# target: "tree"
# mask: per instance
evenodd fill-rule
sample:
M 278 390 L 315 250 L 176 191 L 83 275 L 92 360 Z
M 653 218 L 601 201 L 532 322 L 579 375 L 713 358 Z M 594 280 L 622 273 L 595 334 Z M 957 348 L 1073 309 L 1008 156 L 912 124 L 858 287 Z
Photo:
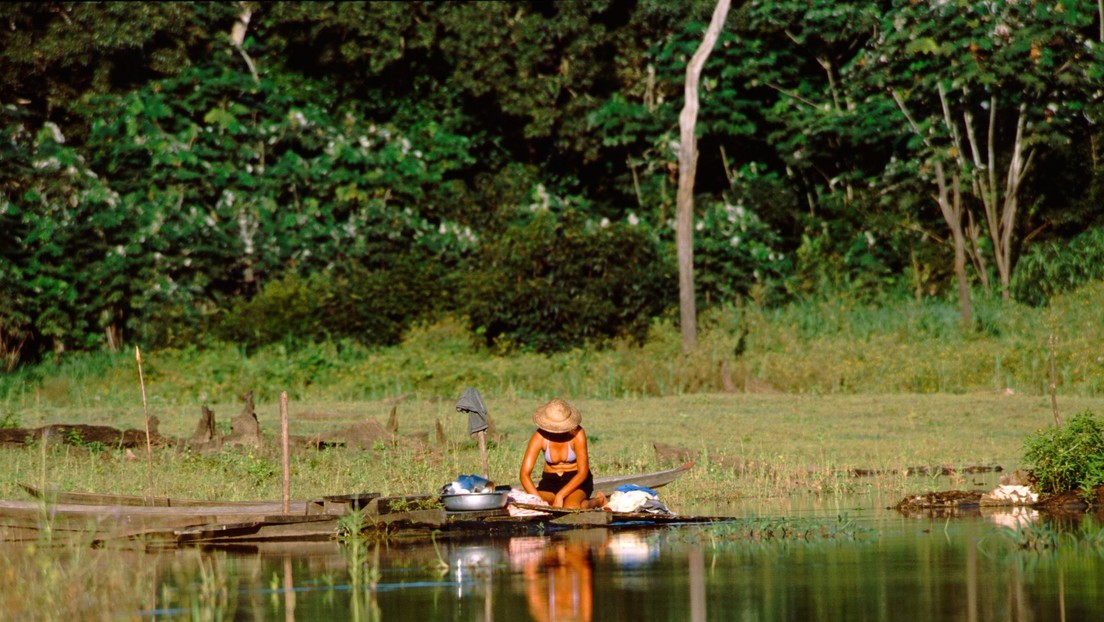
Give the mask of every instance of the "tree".
M 697 148 L 695 128 L 699 102 L 698 97 L 698 87 L 702 69 L 719 36 L 730 8 L 730 0 L 718 0 L 702 42 L 688 64 L 686 69 L 685 102 L 679 118 L 680 130 L 679 155 L 679 181 L 677 199 L 677 248 L 679 275 L 680 320 L 683 352 L 688 352 L 696 349 L 696 308 L 693 271 L 693 253 L 694 181 L 697 163 Z
M 1023 205 L 1030 202 L 1029 177 L 1038 153 L 1069 142 L 1072 128 L 1088 123 L 1085 106 L 1100 101 L 1103 82 L 1101 50 L 1090 40 L 1095 10 L 1085 1 L 1049 2 L 989 1 L 899 3 L 885 14 L 879 35 L 849 68 L 848 79 L 855 100 L 863 103 L 868 115 L 873 106 L 885 111 L 878 95 L 891 97 L 909 134 L 905 164 L 910 172 L 936 185 L 936 201 L 954 241 L 956 271 L 964 321 L 970 318 L 964 256 L 968 255 L 983 286 L 989 290 L 989 260 L 995 265 L 1003 299 L 1009 298 Z

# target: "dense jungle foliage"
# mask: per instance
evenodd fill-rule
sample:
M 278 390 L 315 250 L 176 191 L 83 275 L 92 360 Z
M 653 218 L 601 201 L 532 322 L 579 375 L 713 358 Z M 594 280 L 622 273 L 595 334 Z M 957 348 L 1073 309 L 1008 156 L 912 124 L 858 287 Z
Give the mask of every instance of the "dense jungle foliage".
M 247 348 L 351 340 L 366 346 L 398 344 L 418 322 L 448 316 L 465 318 L 472 340 L 495 351 L 553 352 L 625 338 L 639 340 L 677 304 L 674 234 L 678 125 L 685 69 L 714 7 L 710 1 L 601 0 L 572 2 L 234 3 L 15 2 L 0 5 L 0 352 L 5 370 L 52 352 L 235 343 Z M 958 301 L 967 319 L 971 297 L 1042 305 L 1059 293 L 1104 278 L 1102 127 L 1104 88 L 1104 28 L 1096 3 L 1085 0 L 779 0 L 736 2 L 702 75 L 694 245 L 699 309 L 753 303 L 769 307 L 839 295 L 863 301 L 937 298 Z

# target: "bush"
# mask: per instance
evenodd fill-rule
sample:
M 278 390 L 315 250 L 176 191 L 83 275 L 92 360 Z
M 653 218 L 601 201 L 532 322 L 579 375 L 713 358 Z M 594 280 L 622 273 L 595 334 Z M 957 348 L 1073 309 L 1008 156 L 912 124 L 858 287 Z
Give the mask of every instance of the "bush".
M 1012 284 L 1013 294 L 1018 301 L 1038 306 L 1046 303 L 1057 294 L 1074 290 L 1104 278 L 1104 227 L 1098 227 L 1087 231 L 1070 240 L 1033 245 L 1028 248 L 1018 262 Z
M 219 323 L 217 333 L 222 338 L 250 347 L 279 343 L 298 345 L 347 338 L 367 346 L 397 345 L 405 330 L 415 321 L 423 319 L 433 311 L 433 280 L 431 270 L 417 268 L 418 262 L 399 262 L 387 269 L 350 265 L 339 271 L 314 273 L 308 277 L 291 274 L 267 284 L 258 295 L 248 300 L 239 300 Z
M 1025 461 L 1037 479 L 1039 491 L 1043 493 L 1060 493 L 1078 490 L 1089 490 L 1104 484 L 1104 424 L 1087 411 L 1071 417 L 1064 426 L 1041 431 L 1025 441 Z
M 641 228 L 626 224 L 593 225 L 575 210 L 568 209 L 558 215 L 544 211 L 525 224 L 509 228 L 500 240 L 485 244 L 459 304 L 469 317 L 471 329 L 488 345 L 502 350 L 523 349 L 552 352 L 624 336 L 643 342 L 652 319 L 671 306 L 677 287 L 672 266 L 662 257 L 657 243 Z

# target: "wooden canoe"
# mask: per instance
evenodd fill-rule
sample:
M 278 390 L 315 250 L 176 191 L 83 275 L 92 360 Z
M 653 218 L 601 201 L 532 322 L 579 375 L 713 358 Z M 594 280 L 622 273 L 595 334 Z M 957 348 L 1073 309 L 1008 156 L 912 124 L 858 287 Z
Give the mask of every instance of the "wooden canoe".
M 377 492 L 330 496 L 308 501 L 292 501 L 285 515 L 280 501 L 220 501 L 72 492 L 45 491 L 22 484 L 34 501 L 0 501 L 0 541 L 35 540 L 46 534 L 55 543 L 68 539 L 82 542 L 137 538 L 170 546 L 185 544 L 323 540 L 334 537 L 340 518 L 354 508 L 365 511 L 365 530 L 386 525 L 389 531 L 408 529 L 418 534 L 437 528 L 458 536 L 468 533 L 494 533 L 513 534 L 543 529 L 543 524 L 555 519 L 564 526 L 584 518 L 589 525 L 596 517 L 607 523 L 611 518 L 597 515 L 588 517 L 560 516 L 561 511 L 539 517 L 511 517 L 503 510 L 487 513 L 452 513 L 425 505 L 436 495 L 381 497 Z M 596 489 L 609 494 L 624 483 L 659 488 L 677 479 L 694 465 L 690 463 L 654 473 L 596 478 Z M 622 523 L 626 516 L 612 516 Z M 665 522 L 651 516 L 651 523 Z
M 53 504 L 110 506 L 161 507 L 250 507 L 270 505 L 280 501 L 228 501 L 206 500 L 152 496 L 127 495 L 46 490 L 20 483 L 20 487 L 34 498 Z
M 125 495 L 62 491 L 44 491 L 36 487 L 21 483 L 20 487 L 34 498 L 51 504 L 101 506 L 151 507 L 174 508 L 213 507 L 228 508 L 255 508 L 282 505 L 281 501 L 266 500 L 258 501 L 225 501 L 153 496 Z M 318 500 L 309 501 L 293 500 L 289 503 L 298 509 L 307 506 L 306 513 L 314 513 L 309 506 L 335 504 L 339 506 L 361 507 L 372 499 L 379 497 L 381 493 L 353 493 L 351 494 L 325 496 Z
M 594 478 L 594 489 L 609 495 L 618 487 L 624 485 L 636 485 L 654 489 L 663 487 L 675 481 L 693 467 L 696 462 L 690 461 L 679 466 L 664 470 L 639 474 L 618 475 L 598 477 Z M 515 489 L 520 489 L 522 484 L 515 482 L 508 487 Z
M 676 467 L 665 470 L 641 474 L 621 475 L 596 477 L 594 481 L 596 491 L 600 491 L 608 495 L 621 485 L 638 485 L 653 489 L 662 487 L 676 480 L 692 468 L 696 462 L 691 461 Z
M 272 507 L 281 501 L 224 501 L 156 496 L 126 495 L 60 491 L 45 491 L 27 484 L 19 485 L 34 498 L 53 504 L 72 505 L 182 508 L 198 507 L 243 508 Z M 627 484 L 639 485 L 654 489 L 662 487 L 676 480 L 692 468 L 695 462 L 689 462 L 677 467 L 660 471 L 638 474 L 607 476 L 595 478 L 595 490 L 609 495 L 619 486 Z M 379 497 L 380 493 L 351 493 L 353 494 L 325 496 L 319 501 L 292 500 L 292 506 L 301 507 L 305 504 L 320 503 L 361 507 L 372 499 Z M 520 484 L 513 484 L 513 488 L 520 488 Z

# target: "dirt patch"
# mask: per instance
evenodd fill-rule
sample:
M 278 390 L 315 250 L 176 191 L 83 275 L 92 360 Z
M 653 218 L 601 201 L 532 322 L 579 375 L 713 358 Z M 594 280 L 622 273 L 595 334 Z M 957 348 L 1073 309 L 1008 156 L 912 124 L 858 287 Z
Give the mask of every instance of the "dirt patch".
M 145 430 L 128 429 L 122 430 L 109 426 L 78 424 L 52 424 L 31 429 L 18 428 L 12 429 L 0 429 L 0 447 L 21 447 L 27 444 L 40 442 L 44 439 L 49 443 L 63 443 L 76 446 L 89 446 L 95 444 L 108 448 L 132 449 L 146 446 L 146 437 Z M 157 446 L 174 445 L 176 440 L 161 435 L 157 430 L 158 423 L 156 417 L 150 417 L 150 444 Z
M 370 450 L 382 447 L 402 447 L 418 451 L 424 451 L 448 445 L 439 420 L 433 431 L 398 433 L 399 421 L 397 406 L 392 406 L 386 426 L 382 425 L 373 417 L 366 417 L 342 430 L 306 436 L 289 436 L 289 445 L 300 450 L 318 450 L 335 447 L 342 447 L 352 450 Z M 150 417 L 150 441 L 153 446 L 185 449 L 204 454 L 217 453 L 237 446 L 260 447 L 271 441 L 272 437 L 263 433 L 255 412 L 252 391 L 243 396 L 244 403 L 240 414 L 230 420 L 231 431 L 224 435 L 219 433 L 214 413 L 208 406 L 203 406 L 194 431 L 188 439 L 177 439 L 161 435 L 158 431 L 156 417 Z M 87 448 L 98 446 L 107 449 L 144 449 L 146 445 L 145 430 L 128 429 L 122 430 L 108 426 L 77 424 L 52 424 L 38 428 L 0 429 L 0 448 L 8 447 L 15 448 L 38 442 L 45 438 L 47 442 Z
M 907 497 L 894 506 L 898 511 L 922 510 L 944 508 L 958 508 L 964 506 L 976 506 L 980 504 L 981 498 L 984 493 L 980 491 L 967 491 L 953 490 L 947 491 L 926 493 Z

